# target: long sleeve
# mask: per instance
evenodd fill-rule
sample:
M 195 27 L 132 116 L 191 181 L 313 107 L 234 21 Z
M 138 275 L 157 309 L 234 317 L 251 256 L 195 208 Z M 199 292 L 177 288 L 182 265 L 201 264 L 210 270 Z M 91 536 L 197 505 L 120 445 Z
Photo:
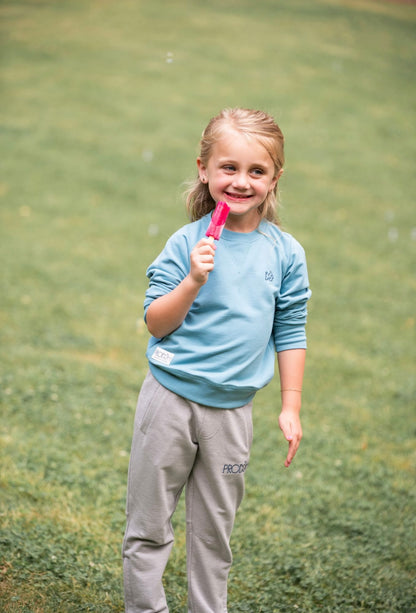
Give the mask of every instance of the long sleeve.
M 311 296 L 304 250 L 298 242 L 292 239 L 291 244 L 291 249 L 283 263 L 284 267 L 280 289 L 277 296 L 275 316 L 273 333 L 277 352 L 295 348 L 306 348 L 306 335 L 305 328 L 307 316 L 307 302 Z

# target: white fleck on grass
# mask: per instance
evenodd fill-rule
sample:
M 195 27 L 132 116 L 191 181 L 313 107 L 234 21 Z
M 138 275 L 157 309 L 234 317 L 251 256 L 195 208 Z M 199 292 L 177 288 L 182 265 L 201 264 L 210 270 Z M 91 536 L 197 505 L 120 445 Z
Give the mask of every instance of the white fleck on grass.
M 153 151 L 149 150 L 143 150 L 142 155 L 142 159 L 146 162 L 150 162 L 153 160 L 154 156 L 154 155 Z
M 388 240 L 393 243 L 393 242 L 397 242 L 399 235 L 398 229 L 394 227 L 393 227 L 388 230 Z

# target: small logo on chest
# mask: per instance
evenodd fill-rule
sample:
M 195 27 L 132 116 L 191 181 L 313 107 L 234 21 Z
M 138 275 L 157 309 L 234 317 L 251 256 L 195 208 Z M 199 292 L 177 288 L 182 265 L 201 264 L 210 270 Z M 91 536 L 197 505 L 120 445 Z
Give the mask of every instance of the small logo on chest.
M 265 273 L 265 280 L 269 282 L 273 282 L 274 278 L 273 272 L 270 270 L 266 270 Z

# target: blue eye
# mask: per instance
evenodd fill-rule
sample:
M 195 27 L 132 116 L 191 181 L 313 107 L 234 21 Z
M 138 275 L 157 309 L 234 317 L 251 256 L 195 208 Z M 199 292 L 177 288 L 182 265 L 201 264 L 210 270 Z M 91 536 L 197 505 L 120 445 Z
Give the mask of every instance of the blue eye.
M 256 168 L 251 171 L 253 173 L 251 174 L 258 175 L 263 175 L 264 173 L 264 171 L 263 170 L 259 168 Z

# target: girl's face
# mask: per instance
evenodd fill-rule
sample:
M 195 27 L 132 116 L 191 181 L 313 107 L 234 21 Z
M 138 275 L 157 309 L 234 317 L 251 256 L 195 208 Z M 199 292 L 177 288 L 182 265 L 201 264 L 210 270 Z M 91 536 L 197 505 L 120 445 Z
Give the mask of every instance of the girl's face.
M 206 167 L 198 157 L 197 162 L 200 180 L 207 183 L 212 197 L 216 202 L 220 200 L 225 201 L 230 207 L 230 212 L 226 225 L 227 229 L 243 232 L 249 232 L 256 229 L 260 219 L 257 209 L 263 203 L 270 191 L 274 189 L 283 170 L 276 175 L 273 161 L 264 146 L 253 138 L 249 140 L 242 134 L 235 130 L 229 128 L 224 134 L 222 138 L 213 146 L 211 155 Z

